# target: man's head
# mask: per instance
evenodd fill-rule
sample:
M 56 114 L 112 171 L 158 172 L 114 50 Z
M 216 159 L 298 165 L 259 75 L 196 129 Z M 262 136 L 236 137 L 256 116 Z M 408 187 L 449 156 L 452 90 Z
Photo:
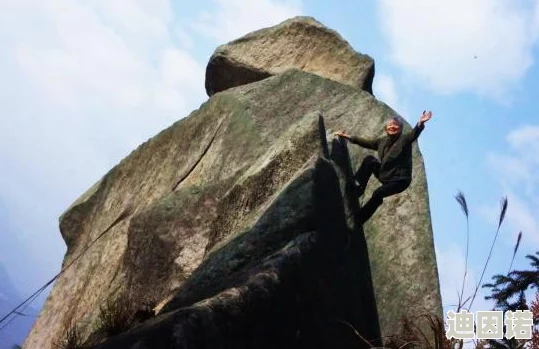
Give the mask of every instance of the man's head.
M 401 118 L 398 116 L 394 116 L 387 121 L 385 128 L 386 133 L 390 136 L 396 136 L 401 134 L 403 126 L 403 122 Z

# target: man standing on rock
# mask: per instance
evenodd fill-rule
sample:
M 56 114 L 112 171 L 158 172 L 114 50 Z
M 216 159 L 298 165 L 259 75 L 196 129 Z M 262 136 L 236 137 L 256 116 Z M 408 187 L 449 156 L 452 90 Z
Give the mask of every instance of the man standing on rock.
M 377 150 L 380 160 L 370 155 L 365 158 L 355 175 L 355 182 L 358 192 L 359 197 L 363 195 L 370 177 L 372 173 L 383 184 L 374 191 L 369 201 L 361 208 L 360 215 L 361 223 L 366 222 L 383 202 L 383 198 L 400 193 L 407 189 L 411 183 L 412 175 L 412 144 L 418 137 L 424 128 L 424 124 L 432 118 L 432 111 L 428 112 L 424 111 L 415 127 L 410 131 L 403 134 L 403 120 L 398 116 L 392 117 L 387 123 L 385 127 L 386 135 L 375 139 L 366 139 L 354 136 L 350 136 L 343 131 L 336 132 L 335 135 L 347 139 L 352 143 L 368 149 Z

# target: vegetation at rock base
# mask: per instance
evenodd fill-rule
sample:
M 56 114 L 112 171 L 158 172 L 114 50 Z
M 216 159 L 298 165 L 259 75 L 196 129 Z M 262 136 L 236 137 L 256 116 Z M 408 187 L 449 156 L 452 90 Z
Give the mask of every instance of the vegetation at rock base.
M 109 298 L 100 306 L 94 329 L 88 338 L 82 336 L 80 330 L 81 327 L 74 323 L 69 324 L 65 329 L 62 338 L 53 344 L 53 349 L 86 349 L 103 342 L 112 337 L 128 330 L 137 324 L 150 318 L 155 316 L 154 311 L 150 309 L 148 304 L 144 304 L 140 307 L 135 307 L 134 304 L 127 295 L 122 294 L 114 298 Z M 15 349 L 22 348 L 21 346 L 14 346 L 10 349 Z
M 494 246 L 507 211 L 508 203 L 507 198 L 502 198 L 498 223 L 492 244 L 479 281 L 474 290 L 473 294 L 464 299 L 464 289 L 468 272 L 469 238 L 469 213 L 467 204 L 464 194 L 459 192 L 455 197 L 465 216 L 467 225 L 466 240 L 465 268 L 463 278 L 462 289 L 459 295 L 459 303 L 454 311 L 468 310 L 469 311 L 480 287 L 490 289 L 490 294 L 484 298 L 495 301 L 495 310 L 502 311 L 531 310 L 533 317 L 532 339 L 510 339 L 504 338 L 500 340 L 475 340 L 466 344 L 462 339 L 448 339 L 446 335 L 446 327 L 443 319 L 430 315 L 421 315 L 429 324 L 431 333 L 426 333 L 409 319 L 405 318 L 401 320 L 400 335 L 384 339 L 384 348 L 391 349 L 410 349 L 414 348 L 429 349 L 462 349 L 468 344 L 477 349 L 539 349 L 539 251 L 534 255 L 527 255 L 526 258 L 530 260 L 532 270 L 511 270 L 517 252 L 522 238 L 522 232 L 520 232 L 513 250 L 509 270 L 506 275 L 499 274 L 492 277 L 493 282 L 481 285 L 482 280 L 491 257 Z M 525 292 L 531 289 L 536 289 L 535 297 L 531 302 L 527 301 Z M 366 342 L 355 329 L 351 328 L 356 333 L 359 342 Z M 434 337 L 434 343 L 428 339 Z
M 530 289 L 534 289 L 539 290 L 539 252 L 535 252 L 537 256 L 533 255 L 527 255 L 526 258 L 530 260 L 532 268 L 531 270 L 514 270 L 505 275 L 498 274 L 493 277 L 493 282 L 482 286 L 491 289 L 491 294 L 485 298 L 494 300 L 496 309 L 502 311 L 531 310 L 535 326 L 532 330 L 532 336 L 531 340 L 521 340 L 513 339 L 509 340 L 505 338 L 498 340 L 487 340 L 485 348 L 531 348 L 535 349 L 539 348 L 539 308 L 539 292 L 535 292 L 535 299 L 530 302 L 527 301 L 525 292 Z M 516 251 L 520 242 L 520 237 L 515 248 Z
M 496 349 L 500 348 L 509 349 L 539 349 L 539 292 L 535 292 L 535 299 L 530 302 L 526 300 L 525 292 L 531 289 L 539 290 L 539 251 L 534 255 L 527 255 L 526 258 L 530 260 L 531 270 L 511 270 L 512 265 L 519 248 L 522 237 L 521 232 L 513 249 L 509 270 L 506 275 L 499 274 L 492 277 L 493 282 L 480 285 L 492 255 L 493 248 L 497 239 L 508 208 L 508 202 L 506 198 L 502 198 L 500 213 L 494 238 L 478 284 L 474 288 L 474 293 L 464 298 L 464 290 L 468 273 L 469 237 L 470 232 L 468 223 L 469 213 L 465 197 L 461 192 L 455 197 L 466 217 L 467 227 L 466 260 L 461 293 L 459 295 L 459 303 L 454 311 L 468 310 L 469 311 L 480 287 L 490 289 L 490 294 L 484 298 L 495 301 L 495 310 L 507 311 L 524 310 L 529 310 L 533 313 L 534 325 L 532 329 L 532 338 L 524 340 L 511 339 L 493 340 L 474 340 L 468 343 L 461 339 L 448 339 L 446 335 L 446 325 L 442 318 L 428 314 L 420 315 L 421 320 L 427 322 L 430 331 L 425 332 L 425 327 L 418 326 L 417 319 L 402 318 L 400 322 L 401 327 L 398 335 L 383 339 L 385 349 L 460 349 L 472 346 L 477 349 Z M 96 330 L 106 336 L 110 337 L 125 331 L 134 325 L 135 311 L 127 295 L 123 294 L 115 298 L 108 299 L 100 308 Z M 65 335 L 62 341 L 54 345 L 54 349 L 84 349 L 77 327 L 71 324 L 65 331 Z M 366 345 L 372 348 L 380 348 L 370 344 L 351 324 L 343 320 L 335 319 L 356 335 L 359 344 Z M 20 348 L 19 345 L 12 348 Z
M 85 349 L 84 343 L 82 338 L 80 334 L 78 326 L 74 323 L 70 323 L 65 327 L 64 332 L 62 338 L 52 344 L 54 349 Z
M 464 299 L 464 289 L 468 272 L 469 238 L 469 212 L 464 194 L 460 192 L 455 197 L 465 215 L 467 224 L 466 239 L 465 267 L 461 292 L 459 296 L 459 302 L 454 312 L 465 310 L 469 311 L 480 287 L 490 289 L 490 295 L 485 296 L 485 300 L 493 300 L 495 304 L 493 310 L 502 311 L 532 310 L 534 325 L 532 329 L 532 339 L 521 340 L 504 338 L 500 340 L 474 340 L 472 345 L 478 349 L 496 349 L 500 348 L 511 349 L 524 348 L 539 349 L 539 252 L 535 252 L 538 256 L 530 255 L 525 256 L 531 261 L 532 270 L 511 270 L 511 269 L 522 238 L 522 232 L 520 232 L 513 250 L 509 270 L 506 275 L 499 274 L 492 277 L 493 282 L 481 285 L 488 264 L 508 208 L 508 198 L 502 198 L 496 231 L 479 281 L 475 287 L 474 293 Z M 461 349 L 465 344 L 462 339 L 447 339 L 445 326 L 432 326 L 437 340 L 435 348 Z M 525 292 L 534 288 L 536 288 L 535 299 L 529 303 L 526 298 Z
M 97 333 L 98 332 L 108 336 L 113 336 L 123 332 L 130 328 L 133 324 L 134 314 L 135 312 L 128 296 L 123 294 L 114 298 L 108 298 L 102 306 L 101 304 L 96 326 Z
M 491 257 L 494 246 L 507 211 L 508 203 L 507 198 L 502 198 L 498 223 L 492 244 L 479 281 L 474 290 L 473 294 L 464 299 L 464 289 L 468 272 L 469 238 L 469 212 L 464 194 L 460 192 L 455 197 L 461 208 L 466 218 L 467 227 L 465 263 L 465 268 L 463 278 L 462 290 L 459 296 L 459 303 L 454 311 L 468 310 L 469 311 L 480 287 L 490 288 L 490 294 L 484 298 L 495 302 L 495 310 L 502 311 L 530 310 L 533 315 L 532 339 L 514 339 L 509 340 L 505 337 L 501 340 L 475 340 L 467 344 L 461 339 L 448 339 L 446 335 L 447 330 L 443 319 L 430 315 L 421 315 L 428 322 L 431 333 L 426 333 L 409 319 L 405 318 L 401 320 L 400 335 L 384 339 L 384 348 L 391 349 L 410 349 L 414 348 L 429 349 L 461 349 L 465 347 L 473 347 L 477 349 L 539 349 L 539 251 L 534 255 L 527 255 L 526 258 L 530 260 L 532 270 L 510 270 L 521 242 L 523 232 L 519 233 L 512 255 L 510 267 L 506 275 L 499 274 L 492 277 L 493 282 L 481 285 L 482 280 Z M 529 303 L 526 298 L 525 292 L 531 289 L 536 289 L 535 298 Z M 355 329 L 351 328 L 362 343 L 368 343 Z M 435 338 L 433 343 L 429 338 Z

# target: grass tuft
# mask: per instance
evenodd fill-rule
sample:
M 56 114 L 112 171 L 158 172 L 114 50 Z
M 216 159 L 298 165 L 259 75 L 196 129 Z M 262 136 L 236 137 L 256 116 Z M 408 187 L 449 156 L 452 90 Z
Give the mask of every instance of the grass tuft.
M 108 336 L 113 336 L 123 332 L 132 327 L 134 311 L 129 298 L 125 295 L 121 295 L 115 298 L 109 298 L 102 306 L 101 304 L 96 328 L 98 332 L 102 333 Z
M 56 349 L 85 349 L 85 347 L 77 325 L 72 322 L 65 327 L 63 337 L 59 340 L 53 343 L 53 347 Z

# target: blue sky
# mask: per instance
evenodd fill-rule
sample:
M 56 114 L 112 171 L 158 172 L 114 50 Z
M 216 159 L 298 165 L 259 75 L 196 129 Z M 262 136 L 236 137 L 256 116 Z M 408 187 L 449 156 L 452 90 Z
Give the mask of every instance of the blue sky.
M 507 216 L 484 281 L 507 270 L 517 233 L 523 230 L 523 242 L 513 267 L 528 268 L 524 255 L 538 251 L 539 237 L 539 175 L 539 121 L 535 102 L 539 96 L 539 70 L 537 66 L 539 30 L 539 0 L 387 0 L 330 2 L 299 0 L 206 0 L 195 2 L 173 2 L 165 0 L 86 1 L 72 0 L 10 0 L 0 3 L 0 75 L 3 81 L 0 87 L 1 118 L 0 157 L 2 176 L 0 183 L 0 260 L 23 295 L 32 293 L 59 271 L 65 248 L 58 229 L 58 216 L 80 195 L 138 145 L 198 107 L 207 97 L 204 91 L 204 68 L 215 47 L 259 28 L 276 24 L 294 15 L 309 15 L 341 34 L 357 50 L 376 59 L 375 94 L 414 124 L 422 110 L 431 109 L 434 114 L 419 142 L 427 170 L 431 210 L 444 305 L 454 304 L 463 279 L 466 222 L 453 196 L 461 189 L 467 197 L 471 216 L 470 281 L 477 282 L 495 230 L 500 198 L 507 194 L 509 201 Z M 478 297 L 472 310 L 489 310 L 490 304 Z

